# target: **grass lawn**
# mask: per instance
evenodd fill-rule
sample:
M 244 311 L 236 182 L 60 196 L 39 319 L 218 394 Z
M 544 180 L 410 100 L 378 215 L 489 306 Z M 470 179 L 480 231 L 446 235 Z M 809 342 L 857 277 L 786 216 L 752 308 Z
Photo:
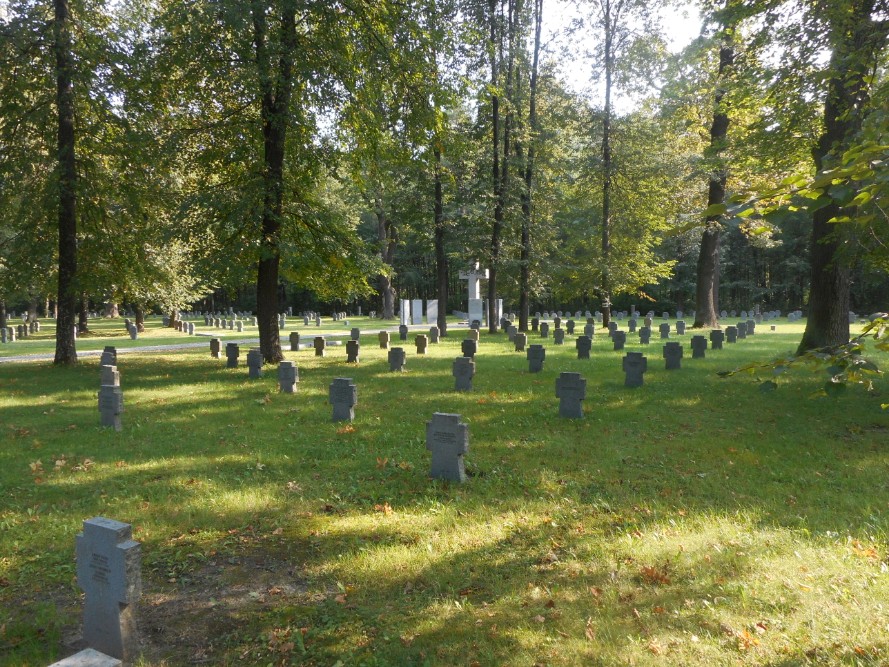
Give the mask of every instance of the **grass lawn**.
M 244 367 L 230 370 L 203 349 L 121 355 L 118 364 L 126 409 L 120 434 L 97 426 L 98 358 L 85 359 L 73 370 L 38 362 L 0 365 L 0 664 L 42 666 L 75 651 L 83 602 L 75 580 L 74 541 L 84 519 L 99 515 L 131 523 L 142 546 L 143 597 L 138 608 L 143 665 L 888 665 L 889 657 L 889 412 L 882 410 L 889 384 L 880 379 L 876 398 L 854 388 L 833 399 L 811 399 L 824 378 L 798 372 L 780 378 L 778 391 L 761 393 L 752 375 L 718 378 L 716 372 L 792 351 L 805 325 L 781 320 L 775 333 L 764 323 L 752 337 L 693 361 L 686 336 L 682 370 L 665 371 L 659 340 L 649 346 L 644 388 L 624 389 L 620 354 L 598 329 L 591 360 L 576 360 L 573 335 L 561 347 L 548 340 L 544 371 L 535 375 L 503 335 L 481 334 L 473 393 L 454 393 L 451 363 L 460 354 L 461 330 L 418 357 L 410 335 L 406 373 L 392 374 L 374 336 L 362 336 L 361 365 L 345 365 L 345 347 L 330 347 L 324 359 L 305 351 L 284 353 L 299 364 L 301 381 L 296 395 L 278 394 L 275 368 L 251 382 Z M 429 481 L 424 425 L 434 411 L 460 413 L 471 431 L 465 485 Z M 588 380 L 584 420 L 560 420 L 553 386 L 560 371 L 578 371 Z M 354 424 L 332 423 L 326 390 L 334 377 L 353 377 L 359 391 Z M 152 324 L 138 345 L 196 341 Z M 38 338 L 0 347 L 0 354 L 46 351 L 52 351 L 51 340 Z M 95 338 L 78 340 L 78 349 L 131 342 L 104 336 L 104 322 Z M 631 333 L 626 350 L 643 350 Z M 874 356 L 885 369 L 889 356 Z

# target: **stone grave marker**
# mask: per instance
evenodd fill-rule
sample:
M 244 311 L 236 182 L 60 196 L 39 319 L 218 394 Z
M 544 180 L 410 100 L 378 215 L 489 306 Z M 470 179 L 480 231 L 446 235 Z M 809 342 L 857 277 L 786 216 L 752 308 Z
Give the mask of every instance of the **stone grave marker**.
M 715 329 L 710 331 L 710 345 L 713 350 L 719 349 L 719 350 L 723 349 L 723 343 L 725 339 L 725 332 L 719 329 Z
M 478 332 L 480 330 L 481 324 L 481 320 L 479 319 L 472 319 L 472 320 L 470 324 L 470 330 Z
M 705 358 L 708 344 L 707 338 L 702 335 L 696 335 L 691 337 L 692 359 L 701 359 Z
M 360 329 L 357 327 L 353 327 L 350 331 L 350 339 L 353 341 L 359 341 L 360 337 Z
M 137 646 L 135 604 L 141 596 L 141 545 L 132 539 L 132 525 L 101 517 L 94 517 L 83 521 L 83 531 L 76 536 L 77 583 L 84 592 L 83 639 L 89 647 L 114 658 L 129 661 L 135 658 Z
M 299 347 L 300 337 L 300 333 L 297 331 L 293 331 L 289 333 L 290 351 L 298 351 Z
M 644 319 L 644 325 L 649 328 L 651 328 L 653 321 L 653 317 L 649 313 Z
M 129 333 L 131 340 L 137 340 L 138 338 L 138 329 L 135 325 L 131 325 L 129 329 Z
M 304 323 L 304 326 L 308 326 L 309 324 L 309 318 L 307 314 L 303 319 Z M 255 321 L 256 317 L 255 319 L 254 317 L 254 323 Z M 255 322 L 254 325 L 255 326 L 256 326 Z
M 634 318 L 630 318 L 628 321 L 628 332 L 631 333 L 636 333 L 637 324 L 638 324 L 637 320 Z
M 478 346 L 478 341 L 468 338 L 462 341 L 461 345 L 461 349 L 463 353 L 463 356 L 474 360 L 474 357 L 477 352 Z
M 406 354 L 404 349 L 400 347 L 394 347 L 389 350 L 388 355 L 389 368 L 390 372 L 403 372 L 406 360 Z
M 643 385 L 643 376 L 647 369 L 647 358 L 640 352 L 629 352 L 624 356 L 622 366 L 625 373 L 625 387 L 638 387 Z
M 251 348 L 247 354 L 248 377 L 252 379 L 260 379 L 263 375 L 263 358 L 260 348 Z
M 563 345 L 565 336 L 565 330 L 557 327 L 554 331 L 554 344 L 559 345 Z
M 430 327 L 429 334 L 429 342 L 433 344 L 439 343 L 440 333 L 438 326 L 434 325 Z
M 553 323 L 554 329 L 559 329 L 561 328 L 562 318 L 558 315 L 553 319 Z
M 390 336 L 389 332 L 385 331 L 380 331 L 378 335 L 379 347 L 381 349 L 388 349 L 390 342 Z
M 122 661 L 90 648 L 88 648 L 54 663 L 49 667 L 122 667 L 123 663 Z
M 644 326 L 639 328 L 639 333 L 640 343 L 646 345 L 650 343 L 651 329 L 649 326 Z
M 402 341 L 407 341 L 408 329 L 407 325 L 401 324 L 403 325 L 399 325 L 399 339 Z
M 548 322 L 544 322 L 540 324 L 540 338 L 549 338 L 549 330 L 550 328 Z
M 683 348 L 679 342 L 668 342 L 663 347 L 663 356 L 665 360 L 665 364 L 666 370 L 675 370 L 681 368 L 681 360 L 683 356 Z
M 425 335 L 417 335 L 415 338 L 415 343 L 418 356 L 419 355 L 425 355 L 427 350 L 428 342 L 428 337 Z
M 679 310 L 677 310 L 676 314 L 676 318 L 678 319 L 682 319 L 684 314 L 683 311 Z
M 4 343 L 3 344 L 7 343 L 7 330 L 4 326 L 0 331 L 0 343 Z
M 235 321 L 235 330 L 239 333 L 243 333 L 244 329 L 244 323 L 240 320 Z M 193 336 L 194 333 L 193 324 L 189 322 L 188 327 L 188 333 Z
M 738 331 L 737 327 L 733 326 L 727 326 L 725 330 L 726 342 L 731 343 L 736 343 L 738 338 Z
M 517 327 L 511 324 L 506 328 L 507 337 L 510 342 L 514 342 L 515 336 L 518 331 Z
M 528 349 L 526 354 L 529 365 L 529 372 L 534 373 L 542 371 L 545 358 L 545 348 L 539 344 L 532 344 Z
M 123 409 L 123 398 L 119 375 L 116 366 L 104 363 L 101 367 L 101 382 L 98 397 L 98 404 L 100 415 L 100 424 L 104 427 L 112 427 L 117 431 L 122 431 L 121 416 Z
M 566 323 L 566 331 L 568 335 L 574 335 L 576 324 L 575 320 L 569 319 Z
M 571 372 L 561 372 L 556 381 L 556 397 L 559 398 L 559 417 L 579 419 L 583 418 L 582 402 L 585 398 L 586 394 L 586 381 L 579 373 Z
M 466 481 L 464 462 L 464 456 L 468 450 L 469 442 L 468 426 L 460 421 L 460 414 L 434 413 L 432 419 L 426 425 L 426 447 L 432 454 L 430 477 L 436 479 L 442 479 L 461 483 Z
M 595 326 L 591 323 L 589 323 L 584 326 L 584 336 L 589 337 L 587 338 L 593 339 L 595 334 Z
M 618 330 L 619 325 L 618 324 L 615 320 L 610 320 L 607 326 L 607 328 L 609 332 L 609 337 L 612 337 L 614 332 Z
M 478 343 L 480 339 L 480 333 L 478 329 L 471 329 L 466 332 L 466 339 L 472 340 Z
M 354 421 L 354 408 L 357 404 L 357 387 L 353 382 L 351 378 L 335 378 L 329 388 L 329 402 L 332 406 L 332 421 Z
M 590 359 L 590 355 L 592 339 L 585 335 L 577 338 L 575 343 L 578 359 Z
M 326 341 L 323 336 L 316 336 L 313 340 L 313 347 L 315 351 L 315 357 L 324 357 L 326 348 Z
M 100 357 L 100 366 L 108 365 L 115 366 L 117 365 L 117 354 L 115 346 L 105 346 L 102 353 Z
M 219 338 L 211 338 L 210 343 L 210 348 L 211 358 L 220 358 L 221 342 Z
M 524 332 L 520 332 L 515 335 L 514 342 L 514 351 L 519 352 L 525 351 L 525 347 L 527 343 L 527 336 Z
M 475 372 L 475 364 L 472 358 L 466 357 L 457 357 L 453 363 L 452 374 L 455 379 L 455 391 L 473 391 L 472 382 Z
M 627 332 L 620 330 L 614 330 L 611 335 L 613 343 L 613 348 L 615 351 L 619 351 L 623 350 L 625 345 L 626 341 Z
M 239 347 L 237 343 L 227 343 L 226 348 L 227 368 L 237 368 L 239 362 L 238 360 L 240 355 L 239 351 Z
M 671 328 L 669 322 L 665 322 L 661 324 L 660 323 L 659 328 L 660 337 L 663 341 L 663 339 L 669 339 L 670 330 Z
M 755 332 L 756 323 L 754 319 L 748 319 L 746 322 L 746 335 L 753 336 Z
M 736 324 L 737 332 L 737 339 L 745 339 L 747 333 L 746 322 L 739 322 Z
M 360 342 L 357 340 L 350 340 L 346 342 L 347 363 L 359 363 L 360 361 L 359 357 L 360 351 Z
M 534 333 L 538 332 L 539 328 L 540 321 L 539 317 L 534 317 L 531 322 L 532 328 L 532 332 Z
M 737 317 L 737 311 L 735 310 L 733 310 L 729 312 L 729 317 L 733 318 Z
M 280 392 L 289 394 L 296 393 L 299 380 L 298 369 L 294 362 L 285 360 L 280 362 L 278 368 L 278 379 Z
M 686 326 L 686 322 L 682 320 L 676 320 L 676 331 L 677 335 L 681 336 L 685 336 Z

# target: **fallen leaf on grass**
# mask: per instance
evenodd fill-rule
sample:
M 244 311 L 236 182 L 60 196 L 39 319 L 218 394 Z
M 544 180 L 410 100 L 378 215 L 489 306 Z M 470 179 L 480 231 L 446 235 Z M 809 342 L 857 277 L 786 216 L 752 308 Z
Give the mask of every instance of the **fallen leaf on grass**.
M 383 513 L 386 515 L 392 514 L 393 510 L 387 502 L 382 504 L 378 504 L 374 505 L 374 511 Z
M 595 630 L 593 626 L 592 618 L 589 616 L 586 622 L 585 633 L 586 639 L 591 642 L 595 640 Z
M 543 623 L 547 620 L 544 616 L 540 615 L 535 615 L 532 620 L 538 623 Z
M 338 435 L 351 434 L 356 432 L 355 427 L 350 424 L 344 426 L 337 429 L 336 432 Z
M 388 458 L 383 458 L 377 457 L 376 462 L 376 468 L 381 469 L 385 468 L 388 462 Z
M 668 584 L 670 583 L 670 579 L 666 571 L 666 564 L 660 568 L 649 566 L 642 566 L 640 573 L 641 577 L 645 583 L 655 585 Z
M 738 642 L 738 649 L 744 651 L 756 646 L 760 643 L 758 638 L 751 634 L 746 630 L 742 630 L 736 633 L 736 637 Z

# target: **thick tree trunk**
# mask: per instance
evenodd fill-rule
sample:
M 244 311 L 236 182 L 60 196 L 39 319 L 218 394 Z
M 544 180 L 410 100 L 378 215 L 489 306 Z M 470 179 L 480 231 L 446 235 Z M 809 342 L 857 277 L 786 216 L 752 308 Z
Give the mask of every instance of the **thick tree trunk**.
M 70 14 L 67 0 L 54 0 L 54 15 L 53 32 L 56 63 L 58 130 L 57 150 L 59 203 L 58 216 L 59 245 L 56 343 L 54 363 L 62 365 L 74 365 L 77 361 L 74 327 L 77 304 L 76 280 L 77 276 L 76 199 L 77 182 L 75 156 L 75 113 L 73 93 L 72 74 L 74 65 L 71 51 Z
M 380 246 L 380 257 L 383 263 L 391 267 L 394 260 L 394 256 L 397 243 L 397 229 L 385 213 L 382 197 L 378 196 L 375 201 L 375 206 L 378 225 L 378 239 Z M 379 274 L 377 279 L 381 313 L 382 319 L 395 319 L 395 304 L 397 295 L 390 276 L 386 274 Z
M 136 303 L 134 308 L 135 312 L 135 321 L 134 323 L 139 333 L 144 333 L 145 329 L 144 322 L 145 318 L 145 314 L 144 307 L 141 303 Z
M 280 257 L 279 241 L 283 208 L 284 162 L 290 100 L 292 89 L 292 69 L 296 46 L 295 3 L 284 3 L 280 25 L 281 35 L 279 60 L 274 65 L 267 44 L 266 3 L 254 0 L 252 8 L 256 57 L 262 95 L 261 104 L 261 118 L 264 142 L 263 167 L 263 182 L 264 196 L 261 227 L 260 255 L 257 279 L 257 318 L 262 356 L 267 363 L 277 363 L 283 359 L 278 324 L 278 288 Z
M 824 130 L 812 152 L 816 168 L 820 172 L 840 158 L 861 128 L 869 96 L 872 72 L 876 57 L 885 47 L 889 24 L 886 20 L 873 21 L 874 0 L 851 0 L 842 16 L 843 22 L 831 27 L 835 40 L 830 62 L 831 73 L 824 110 Z M 811 349 L 845 344 L 849 339 L 849 271 L 846 258 L 841 255 L 844 231 L 828 222 L 842 211 L 835 202 L 813 213 L 811 244 L 811 281 L 807 325 L 796 353 L 801 354 Z
M 82 293 L 78 303 L 79 307 L 78 312 L 78 334 L 83 334 L 88 333 L 89 329 L 88 322 L 88 297 Z
M 494 199 L 494 218 L 491 237 L 489 261 L 490 265 L 487 286 L 488 311 L 487 312 L 489 333 L 497 333 L 499 325 L 496 315 L 497 278 L 504 214 L 504 195 L 503 188 L 506 178 L 501 172 L 500 157 L 500 109 L 498 61 L 503 47 L 497 48 L 500 41 L 497 26 L 497 0 L 490 0 L 489 4 L 490 14 L 490 45 L 492 100 L 492 172 Z M 506 170 L 505 160 L 502 169 Z
M 718 304 L 719 292 L 719 259 L 721 226 L 718 215 L 708 217 L 702 237 L 697 266 L 696 297 L 696 317 L 692 328 L 714 328 L 719 326 Z M 720 60 L 718 74 L 719 82 L 715 96 L 715 109 L 710 131 L 710 143 L 707 157 L 717 158 L 724 148 L 730 121 L 722 103 L 726 92 L 724 85 L 729 68 L 734 64 L 733 32 L 728 24 L 723 24 L 723 43 L 720 49 Z M 723 165 L 719 165 L 711 174 L 708 187 L 708 207 L 724 203 L 727 178 L 727 172 Z
M 7 312 L 6 303 L 4 299 L 0 299 L 0 329 L 7 328 Z
M 443 210 L 443 193 L 441 173 L 441 150 L 436 146 L 434 150 L 435 168 L 434 181 L 434 226 L 435 230 L 434 239 L 436 262 L 436 295 L 438 302 L 438 315 L 436 324 L 442 337 L 447 336 L 447 308 L 449 292 L 448 277 L 448 263 L 445 248 L 445 224 Z

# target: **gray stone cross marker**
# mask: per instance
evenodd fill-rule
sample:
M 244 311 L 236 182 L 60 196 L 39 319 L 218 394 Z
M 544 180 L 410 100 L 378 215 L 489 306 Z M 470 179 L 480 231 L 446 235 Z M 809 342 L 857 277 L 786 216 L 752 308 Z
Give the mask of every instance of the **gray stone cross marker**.
M 385 331 L 381 331 L 378 335 L 379 347 L 381 349 L 388 349 L 390 342 L 390 336 L 389 332 Z
M 647 369 L 647 358 L 640 352 L 629 352 L 623 359 L 623 369 L 625 373 L 625 387 L 638 387 L 643 385 L 643 375 Z
M 559 413 L 561 417 L 570 418 L 583 418 L 582 402 L 585 398 L 586 394 L 586 381 L 579 373 L 569 372 L 562 372 L 557 379 L 555 387 L 556 393 L 556 397 L 560 399 L 559 408 Z
M 589 323 L 584 326 L 584 335 L 592 339 L 594 338 L 595 334 L 595 326 Z
M 316 357 L 325 357 L 326 341 L 323 336 L 316 336 L 313 340 L 313 345 L 315 352 Z
M 686 326 L 686 322 L 682 320 L 676 320 L 676 331 L 677 335 L 681 336 L 685 335 Z
M 707 338 L 702 335 L 696 335 L 691 338 L 692 358 L 695 359 L 700 359 L 705 358 L 708 344 Z
M 475 353 L 477 353 L 478 345 L 477 341 L 469 338 L 462 340 L 461 347 L 464 356 L 474 360 Z
M 466 332 L 466 339 L 474 341 L 477 343 L 480 341 L 480 332 L 476 327 L 475 329 L 471 329 Z
M 211 357 L 216 359 L 220 358 L 221 342 L 219 338 L 211 338 L 210 343 L 210 349 Z
M 300 334 L 298 331 L 294 331 L 289 334 L 290 351 L 298 351 L 299 347 L 300 338 Z
M 639 328 L 639 333 L 640 343 L 646 345 L 650 343 L 651 330 L 650 326 L 644 326 Z
M 590 354 L 592 341 L 590 337 L 584 335 L 577 338 L 575 344 L 577 352 L 577 359 L 590 359 Z
M 710 331 L 710 337 L 711 349 L 719 349 L 719 350 L 723 349 L 723 343 L 725 339 L 725 332 L 719 329 L 715 329 Z
M 663 357 L 666 359 L 665 364 L 666 370 L 673 370 L 681 368 L 681 360 L 683 356 L 683 349 L 680 343 L 675 341 L 666 343 L 663 347 Z
M 251 348 L 247 354 L 248 377 L 252 379 L 260 379 L 263 375 L 263 358 L 260 348 Z
M 638 324 L 637 320 L 634 318 L 630 318 L 628 321 L 628 332 L 631 333 L 636 333 L 637 324 Z
M 440 333 L 439 329 L 436 325 L 432 325 L 429 330 L 429 342 L 433 344 L 439 343 Z
M 526 354 L 529 364 L 529 372 L 534 373 L 542 371 L 543 365 L 545 358 L 545 349 L 542 345 L 536 344 L 532 344 L 528 349 Z
M 550 328 L 548 322 L 544 322 L 540 324 L 540 336 L 543 338 L 549 338 L 549 332 Z
M 575 327 L 576 327 L 576 323 L 573 319 L 569 319 L 566 323 L 566 330 L 568 335 L 574 335 Z
M 408 333 L 408 326 L 403 324 L 398 327 L 399 337 L 401 341 L 406 341 Z
M 351 378 L 335 378 L 329 388 L 329 402 L 332 406 L 332 421 L 352 421 L 354 418 L 354 408 L 357 403 L 357 387 L 353 382 Z
M 627 332 L 620 330 L 616 330 L 611 333 L 613 344 L 613 348 L 615 351 L 619 351 L 623 350 L 625 345 Z
M 670 329 L 671 328 L 669 322 L 665 322 L 661 324 L 660 323 L 659 327 L 660 339 L 669 339 Z
M 121 416 L 123 409 L 123 399 L 119 376 L 116 366 L 106 364 L 101 367 L 101 383 L 98 395 L 98 404 L 100 415 L 100 424 L 104 427 L 112 427 L 117 431 L 122 431 Z
M 116 366 L 117 362 L 117 352 L 115 346 L 105 346 L 101 355 L 100 360 L 100 366 L 107 365 Z
M 295 363 L 291 361 L 280 361 L 278 369 L 279 390 L 283 393 L 291 394 L 296 392 L 299 380 L 298 369 Z
M 561 317 L 557 315 L 557 316 L 553 318 L 553 323 L 554 329 L 558 330 L 559 329 L 561 328 L 562 319 Z
M 432 419 L 426 423 L 426 447 L 432 454 L 430 477 L 437 479 L 443 479 L 462 483 L 466 481 L 464 462 L 464 454 L 468 451 L 469 445 L 468 426 L 460 421 L 460 414 L 434 413 Z
M 531 319 L 532 331 L 534 333 L 538 332 L 540 323 L 540 321 L 539 317 L 535 317 Z
M 475 363 L 470 357 L 457 357 L 453 363 L 452 374 L 455 378 L 455 391 L 473 391 L 472 382 L 475 372 Z
M 619 325 L 618 324 L 615 320 L 610 320 L 607 326 L 608 331 L 609 333 L 609 337 L 612 337 L 613 333 L 618 330 Z
M 76 536 L 77 581 L 85 595 L 83 631 L 83 639 L 88 646 L 114 658 L 129 660 L 134 659 L 136 646 L 134 606 L 141 595 L 141 545 L 131 539 L 132 525 L 101 517 L 94 517 L 83 522 L 83 532 Z
M 238 360 L 240 355 L 239 350 L 239 345 L 236 343 L 227 343 L 226 348 L 227 368 L 238 368 Z
M 360 353 L 360 343 L 356 340 L 349 340 L 346 344 L 346 350 L 347 356 L 346 363 L 360 363 L 359 355 Z
M 394 347 L 389 350 L 388 356 L 389 368 L 390 372 L 403 372 L 406 358 L 406 354 L 404 349 L 400 347 Z
M 415 343 L 418 356 L 419 355 L 425 355 L 427 350 L 428 342 L 428 336 L 420 334 L 415 337 Z
M 515 325 L 510 324 L 506 329 L 507 337 L 510 342 L 514 342 L 516 334 L 519 331 Z
M 746 322 L 746 334 L 752 337 L 755 333 L 755 329 L 756 323 L 755 319 L 748 319 Z
M 467 287 L 468 299 L 481 299 L 480 285 L 480 281 L 484 279 L 488 279 L 489 273 L 487 269 L 481 270 L 477 261 L 470 271 L 461 271 L 458 275 L 461 280 L 467 280 Z
M 747 334 L 747 329 L 746 322 L 742 321 L 743 322 L 738 322 L 736 326 L 737 330 L 737 339 L 745 339 Z
M 733 326 L 727 326 L 725 330 L 726 342 L 731 343 L 736 343 L 738 336 L 738 331 L 737 327 Z
M 527 334 L 521 332 L 517 332 L 514 338 L 514 350 L 517 352 L 521 352 L 525 351 L 525 347 L 527 343 Z
M 355 341 L 359 341 L 360 337 L 360 329 L 357 327 L 353 327 L 350 331 L 350 336 L 351 340 Z
M 565 330 L 557 327 L 554 331 L 554 344 L 559 345 L 563 345 L 565 336 Z

